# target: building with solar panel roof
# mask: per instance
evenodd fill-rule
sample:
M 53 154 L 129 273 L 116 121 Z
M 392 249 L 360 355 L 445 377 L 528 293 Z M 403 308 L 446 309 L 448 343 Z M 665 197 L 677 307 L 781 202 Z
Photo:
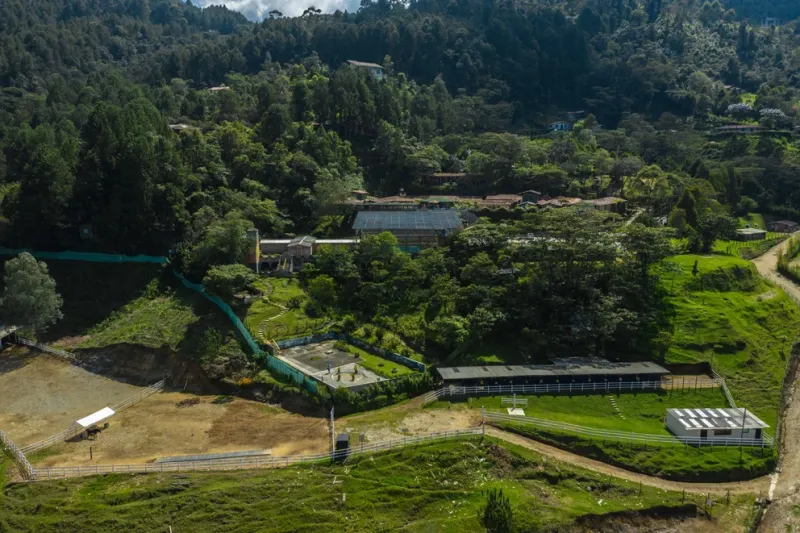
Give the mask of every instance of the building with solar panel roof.
M 398 240 L 399 245 L 404 251 L 414 252 L 437 244 L 440 239 L 463 228 L 463 223 L 456 209 L 422 209 L 410 211 L 358 211 L 353 227 L 358 236 L 371 235 L 387 232 L 392 233 Z
M 723 438 L 732 439 L 763 440 L 763 430 L 770 427 L 748 410 L 740 408 L 709 408 L 677 409 L 667 409 L 666 426 L 675 436 L 708 439 Z

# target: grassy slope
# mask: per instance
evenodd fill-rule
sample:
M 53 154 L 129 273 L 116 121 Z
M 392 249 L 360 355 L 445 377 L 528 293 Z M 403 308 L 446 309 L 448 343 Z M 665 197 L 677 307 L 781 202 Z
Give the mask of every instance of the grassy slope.
M 567 524 L 584 514 L 643 509 L 657 505 L 678 505 L 681 495 L 644 487 L 640 495 L 638 485 L 560 464 L 545 467 L 541 456 L 513 446 L 502 448 L 474 441 L 427 445 L 355 460 L 347 465 L 298 466 L 279 470 L 228 473 L 136 476 L 117 475 L 7 487 L 0 497 L 0 530 L 71 533 L 122 531 L 126 533 L 164 531 L 170 524 L 174 531 L 188 532 L 357 531 L 481 531 L 477 516 L 485 501 L 485 490 L 498 487 L 510 497 L 519 525 Z
M 722 482 L 751 479 L 771 472 L 775 468 L 776 458 L 774 449 L 748 449 L 713 447 L 698 448 L 687 446 L 673 446 L 657 447 L 605 441 L 546 431 L 527 425 L 508 423 L 499 427 L 572 451 L 580 455 L 596 459 L 634 471 L 663 478 L 695 482 Z
M 239 349 L 238 340 L 230 323 L 221 311 L 201 296 L 184 287 L 167 271 L 156 265 L 86 263 L 66 261 L 50 261 L 49 266 L 64 300 L 64 319 L 49 331 L 43 340 L 50 342 L 69 336 L 86 336 L 75 346 L 83 348 L 99 348 L 124 343 L 153 348 L 166 347 L 187 357 L 196 357 L 196 344 L 200 334 L 210 328 L 215 328 L 222 334 L 224 342 L 233 349 Z
M 601 429 L 668 435 L 664 422 L 666 409 L 689 407 L 701 405 L 707 407 L 727 407 L 724 396 L 718 388 L 694 391 L 686 391 L 613 394 L 614 399 L 625 419 L 617 413 L 608 397 L 600 394 L 583 395 L 523 396 L 517 395 L 518 400 L 525 397 L 528 401 L 528 407 L 524 409 L 527 416 Z M 453 406 L 467 406 L 478 409 L 483 405 L 488 410 L 506 413 L 507 406 L 501 406 L 501 398 L 510 396 L 470 398 L 465 402 L 454 403 Z M 435 408 L 448 406 L 448 402 L 437 402 L 431 405 Z
M 344 346 L 339 345 L 340 349 L 343 348 L 348 352 L 358 356 L 358 360 L 353 359 L 359 365 L 385 378 L 389 379 L 414 374 L 415 371 L 405 366 L 372 354 L 354 346 L 345 344 Z
M 777 421 L 777 412 L 781 386 L 790 347 L 800 328 L 800 311 L 780 289 L 758 278 L 752 291 L 733 290 L 729 291 L 698 290 L 689 286 L 693 282 L 692 267 L 696 259 L 700 276 L 719 269 L 730 269 L 737 266 L 749 269 L 754 268 L 748 262 L 728 256 L 717 255 L 709 256 L 685 255 L 669 259 L 681 268 L 679 272 L 662 275 L 663 285 L 669 294 L 669 301 L 673 308 L 674 341 L 667 355 L 667 362 L 713 361 L 714 365 L 726 379 L 733 395 L 739 405 L 753 410 L 774 429 Z
M 286 279 L 274 278 L 272 279 L 262 279 L 257 282 L 257 286 L 263 291 L 268 300 L 258 300 L 249 306 L 245 315 L 242 320 L 256 339 L 260 339 L 258 335 L 262 324 L 266 319 L 278 316 L 282 311 L 280 306 L 289 307 L 289 301 L 295 299 L 300 302 L 301 308 L 291 308 L 279 317 L 269 321 L 263 331 L 266 339 L 278 340 L 303 336 L 328 331 L 331 320 L 324 318 L 309 318 L 301 307 L 310 301 L 296 279 Z

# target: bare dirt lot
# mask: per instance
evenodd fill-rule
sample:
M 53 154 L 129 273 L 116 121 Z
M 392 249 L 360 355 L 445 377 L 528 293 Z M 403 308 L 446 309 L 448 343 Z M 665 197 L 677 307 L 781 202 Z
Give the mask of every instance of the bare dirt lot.
M 30 444 L 63 430 L 77 420 L 107 406 L 113 405 L 135 394 L 142 388 L 96 375 L 47 355 L 29 352 L 23 349 L 8 349 L 0 354 L 0 428 L 5 432 L 19 445 Z
M 149 462 L 159 457 L 250 450 L 270 449 L 274 455 L 286 455 L 324 452 L 328 450 L 330 441 L 327 421 L 323 418 L 315 418 L 286 413 L 279 409 L 252 401 L 170 392 L 156 394 L 113 417 L 109 428 L 105 430 L 93 441 L 84 440 L 64 443 L 47 450 L 38 462 L 33 456 L 34 463 L 41 466 L 56 466 L 102 464 L 121 464 Z M 92 447 L 92 460 L 89 452 Z
M 271 449 L 274 455 L 321 452 L 328 450 L 330 440 L 327 419 L 296 415 L 256 402 L 212 396 L 202 396 L 173 392 L 157 393 L 112 417 L 108 428 L 95 439 L 63 443 L 31 456 L 32 462 L 41 466 L 146 462 L 163 456 L 259 449 Z M 35 442 L 65 429 L 76 420 L 132 396 L 143 389 L 91 373 L 51 356 L 14 349 L 0 353 L 0 426 L 19 446 Z M 90 445 L 93 458 L 89 460 Z

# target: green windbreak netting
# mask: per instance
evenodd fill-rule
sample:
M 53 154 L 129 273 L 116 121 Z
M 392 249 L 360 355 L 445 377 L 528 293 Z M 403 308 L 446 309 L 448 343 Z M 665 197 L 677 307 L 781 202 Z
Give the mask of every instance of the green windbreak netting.
M 132 256 L 119 254 L 112 254 L 70 251 L 50 252 L 35 251 L 27 249 L 18 249 L 0 248 L 0 255 L 18 255 L 25 252 L 29 253 L 38 259 L 70 260 L 91 262 L 110 263 L 141 263 L 164 264 L 168 262 L 167 258 L 163 256 L 136 255 Z
M 167 257 L 161 256 L 111 254 L 73 251 L 49 252 L 36 251 L 27 249 L 12 249 L 0 247 L 0 255 L 18 255 L 26 251 L 38 259 L 67 260 L 104 263 L 138 263 L 165 264 L 169 262 Z M 220 308 L 226 315 L 245 341 L 253 354 L 263 354 L 262 350 L 230 306 L 221 299 L 206 292 L 203 285 L 190 282 L 173 269 L 174 274 L 186 288 L 197 292 Z M 312 393 L 317 393 L 316 382 L 288 364 L 272 356 L 267 356 L 267 366 L 272 370 L 286 376 L 294 382 Z

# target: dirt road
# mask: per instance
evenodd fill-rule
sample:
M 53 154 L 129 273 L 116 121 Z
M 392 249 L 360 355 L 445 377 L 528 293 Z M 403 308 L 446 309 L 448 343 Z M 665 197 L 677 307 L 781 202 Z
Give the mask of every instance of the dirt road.
M 777 268 L 778 252 L 785 249 L 788 245 L 788 239 L 787 239 L 752 261 L 756 267 L 761 276 L 773 282 L 779 286 L 790 296 L 796 301 L 800 303 L 800 288 L 794 283 L 777 272 Z M 800 235 L 798 231 L 794 236 Z
M 782 417 L 782 429 L 779 472 L 773 478 L 769 492 L 773 501 L 766 513 L 759 529 L 760 533 L 781 533 L 800 530 L 800 517 L 793 509 L 800 504 L 800 398 L 797 380 L 790 386 L 788 406 Z M 800 287 L 777 272 L 778 252 L 788 247 L 788 239 L 752 261 L 762 276 L 775 283 L 796 301 L 800 303 Z
M 651 476 L 640 474 L 585 457 L 509 432 L 487 426 L 486 435 L 521 446 L 562 462 L 614 477 L 666 490 L 677 491 L 684 491 L 703 494 L 724 494 L 729 491 L 733 494 L 758 494 L 760 491 L 765 494 L 770 482 L 767 476 L 743 482 L 719 483 L 694 483 L 671 481 Z

